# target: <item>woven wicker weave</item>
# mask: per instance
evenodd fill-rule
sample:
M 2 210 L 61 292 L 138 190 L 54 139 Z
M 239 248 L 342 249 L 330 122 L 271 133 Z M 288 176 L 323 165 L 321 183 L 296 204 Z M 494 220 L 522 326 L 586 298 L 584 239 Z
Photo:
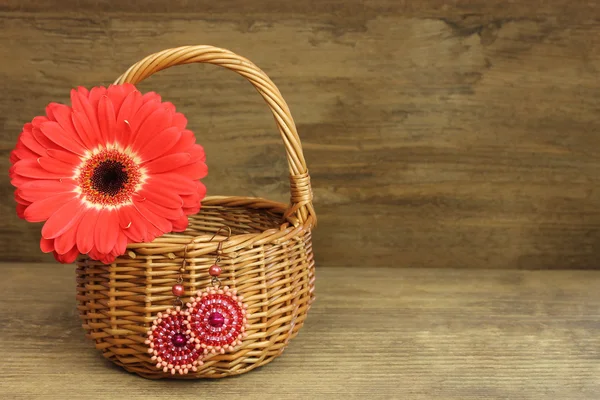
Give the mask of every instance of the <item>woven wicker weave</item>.
M 291 206 L 258 198 L 234 197 L 208 197 L 203 201 L 201 213 L 190 217 L 189 229 L 183 233 L 164 235 L 150 243 L 130 244 L 126 254 L 109 266 L 82 256 L 77 263 L 77 301 L 83 327 L 104 356 L 127 370 L 148 378 L 172 377 L 155 367 L 149 356 L 145 333 L 158 313 L 173 305 L 174 298 L 171 292 L 185 257 L 186 265 L 184 276 L 185 298 L 210 285 L 209 267 L 214 263 L 220 241 L 222 284 L 236 289 L 244 296 L 250 315 L 246 339 L 232 353 L 208 356 L 198 372 L 174 377 L 184 379 L 205 377 L 216 378 L 240 374 L 267 363 L 280 354 L 302 326 L 314 297 L 314 265 L 310 231 L 316 223 L 309 177 L 296 128 L 287 105 L 273 82 L 253 63 L 229 51 L 209 46 L 188 46 L 163 51 L 149 56 L 132 66 L 116 83 L 137 83 L 156 72 L 174 65 L 193 63 L 211 63 L 235 71 L 249 80 L 269 105 L 283 139 L 289 164 L 291 188 Z M 212 235 L 225 225 L 231 229 L 233 235 L 228 239 L 221 233 L 211 240 Z

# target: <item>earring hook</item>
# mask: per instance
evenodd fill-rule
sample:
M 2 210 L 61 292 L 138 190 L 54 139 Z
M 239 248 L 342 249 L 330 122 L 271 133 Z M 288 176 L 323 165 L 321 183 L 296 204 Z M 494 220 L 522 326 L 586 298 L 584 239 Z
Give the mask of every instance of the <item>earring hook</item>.
M 209 272 L 211 276 L 211 284 L 216 288 L 218 288 L 222 285 L 218 277 L 222 271 L 218 265 L 221 260 L 222 248 L 224 242 L 228 240 L 231 236 L 232 232 L 230 226 L 224 226 L 219 228 L 209 240 L 209 242 L 213 240 L 223 229 L 227 229 L 227 235 L 225 239 L 218 242 L 216 253 L 217 253 L 214 265 L 211 268 Z M 212 272 L 213 267 L 217 269 L 217 272 Z
M 223 229 L 227 229 L 228 233 L 226 239 L 224 240 L 227 240 L 231 237 L 232 233 L 232 232 L 230 227 L 226 225 L 227 226 L 223 226 L 217 230 L 209 240 L 209 242 L 213 240 Z

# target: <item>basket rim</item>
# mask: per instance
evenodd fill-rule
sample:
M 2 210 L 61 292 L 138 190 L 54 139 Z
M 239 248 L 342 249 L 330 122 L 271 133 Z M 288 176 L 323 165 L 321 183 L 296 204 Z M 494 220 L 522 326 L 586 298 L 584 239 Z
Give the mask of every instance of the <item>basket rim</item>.
M 271 228 L 258 233 L 233 234 L 226 241 L 226 236 L 220 235 L 213 237 L 212 233 L 202 234 L 193 238 L 175 233 L 169 233 L 155 239 L 151 242 L 133 243 L 128 244 L 126 253 L 118 258 L 136 259 L 137 255 L 155 255 L 166 254 L 174 258 L 182 256 L 184 252 L 189 256 L 194 257 L 215 252 L 221 243 L 221 251 L 225 254 L 233 255 L 237 251 L 250 246 L 271 243 L 277 244 L 311 231 L 314 225 L 314 219 L 309 217 L 301 224 L 292 225 L 283 218 L 284 214 L 289 208 L 287 204 L 258 197 L 224 196 L 207 196 L 202 202 L 203 206 L 245 207 L 258 210 L 262 209 L 271 211 L 282 215 L 282 221 L 278 228 Z M 90 259 L 87 255 L 82 257 Z

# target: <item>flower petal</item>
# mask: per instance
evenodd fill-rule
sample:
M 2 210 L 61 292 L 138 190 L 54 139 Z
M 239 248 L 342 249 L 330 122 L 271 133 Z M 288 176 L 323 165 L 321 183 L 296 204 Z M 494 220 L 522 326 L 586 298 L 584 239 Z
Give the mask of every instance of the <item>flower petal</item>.
M 161 106 L 166 110 L 172 114 L 175 114 L 176 110 L 176 108 L 174 104 L 170 102 L 162 102 Z
M 43 123 L 50 121 L 46 116 L 37 116 L 32 119 L 31 123 L 34 129 L 35 128 L 40 128 Z
M 196 190 L 193 194 L 189 195 L 182 195 L 181 197 L 184 203 L 183 208 L 185 213 L 189 215 L 189 214 L 196 213 L 200 210 L 201 200 L 205 197 L 206 193 L 206 187 L 200 182 L 195 181 L 197 186 Z
M 128 120 L 130 123 L 135 114 L 136 114 L 143 104 L 142 94 L 138 91 L 134 90 L 127 95 L 123 101 L 120 107 L 114 107 L 117 112 L 117 121 Z
M 42 237 L 49 239 L 55 239 L 64 233 L 76 223 L 78 223 L 84 212 L 84 207 L 79 198 L 73 198 L 73 199 L 65 203 L 48 218 L 42 229 Z
M 99 105 L 100 100 L 104 97 L 105 97 L 107 93 L 107 89 L 105 87 L 101 86 L 96 86 L 91 89 L 88 96 L 86 96 L 93 111 L 96 111 Z
M 92 130 L 92 134 L 97 138 L 102 138 L 98 123 L 98 119 L 96 113 L 97 108 L 91 104 L 90 100 L 88 97 L 89 95 L 81 91 L 71 90 L 71 97 L 72 107 L 74 111 L 83 112 L 87 118 L 91 126 Z M 96 94 L 100 94 L 97 91 Z
M 166 129 L 172 126 L 172 114 L 168 111 L 159 105 L 139 126 L 140 127 L 134 129 L 135 135 L 133 142 L 131 146 L 134 151 L 142 148 L 153 138 Z
M 159 174 L 151 175 L 148 179 L 148 184 L 155 185 L 163 190 L 170 190 L 181 195 L 184 194 L 194 194 L 197 190 L 196 181 L 190 179 L 184 176 L 178 174 L 170 173 Z
M 75 181 L 68 179 L 66 180 L 35 180 L 21 184 L 17 190 L 22 198 L 30 202 L 33 202 L 41 200 L 45 198 L 67 192 L 74 192 L 75 188 Z
M 41 155 L 46 155 L 46 150 L 50 148 L 61 148 L 61 147 L 48 138 L 44 132 L 40 129 L 40 125 L 33 127 L 31 132 L 33 137 L 44 150 Z
M 144 102 L 134 115 L 130 118 L 129 122 L 132 128 L 133 138 L 137 136 L 139 128 L 144 122 L 156 109 L 160 107 L 160 101 L 156 100 L 149 100 L 151 101 Z M 147 94 L 142 96 L 142 100 L 143 102 Z
M 71 94 L 73 97 L 73 92 L 82 94 L 84 97 L 88 97 L 89 95 L 89 90 L 86 88 L 82 86 L 80 86 L 75 89 L 72 89 Z
M 145 146 L 139 150 L 140 157 L 142 158 L 142 162 L 147 162 L 159 157 L 169 151 L 178 141 L 181 136 L 181 132 L 177 128 L 173 127 L 165 130 L 161 132 L 149 140 Z
M 119 110 L 116 119 L 116 141 L 125 147 L 133 141 L 133 134 L 130 121 L 137 112 L 143 103 L 141 93 L 137 90 L 128 94 Z
M 48 239 L 41 237 L 40 242 L 40 249 L 45 253 L 49 253 L 53 251 L 54 251 L 54 240 L 52 239 Z
M 28 206 L 24 213 L 25 219 L 30 222 L 39 222 L 46 221 L 51 216 L 67 202 L 71 201 L 77 194 L 72 192 L 65 193 L 61 193 L 54 196 L 47 197 L 35 202 Z
M 101 210 L 95 228 L 94 242 L 97 250 L 102 253 L 110 253 L 116 243 L 119 232 L 119 218 L 117 210 L 106 208 Z
M 188 226 L 189 222 L 188 215 L 184 215 L 179 218 L 180 219 L 174 220 L 172 221 L 173 227 L 173 231 L 176 232 L 182 232 L 186 230 Z
M 188 122 L 186 117 L 181 113 L 174 113 L 173 118 L 173 125 L 183 130 L 186 128 Z
M 160 173 L 172 170 L 183 166 L 189 163 L 191 159 L 190 154 L 186 153 L 177 153 L 173 154 L 170 154 L 153 160 L 143 165 L 149 173 Z
M 26 205 L 21 204 L 17 204 L 16 206 L 16 210 L 17 216 L 21 219 L 25 219 L 25 218 L 24 214 L 27 207 Z
M 16 145 L 14 150 L 11 153 L 11 164 L 15 164 L 18 160 L 27 159 L 37 159 L 40 155 L 34 152 L 25 146 L 21 140 L 19 140 Z
M 18 187 L 23 184 L 35 180 L 35 178 L 30 178 L 19 175 L 14 174 L 10 174 L 11 180 L 12 181 L 10 181 L 13 186 Z
M 197 181 L 196 183 L 197 187 L 197 192 L 201 199 L 204 199 L 206 195 L 207 190 L 205 185 L 201 182 Z
M 150 242 L 154 240 L 156 238 L 161 236 L 166 232 L 158 228 L 149 221 L 146 220 L 147 224 L 147 230 L 146 237 L 144 241 L 145 242 Z M 169 226 L 171 227 L 172 225 L 169 220 Z M 171 229 L 173 228 L 168 228 Z M 170 231 L 165 231 L 168 232 Z
M 189 153 L 190 149 L 195 145 L 196 139 L 192 131 L 186 130 L 182 130 L 180 138 L 177 143 L 170 151 L 172 153 L 176 153 L 185 152 Z
M 24 177 L 40 179 L 54 179 L 69 178 L 73 174 L 60 173 L 52 172 L 45 169 L 41 166 L 37 159 L 26 159 L 16 162 L 12 168 L 12 173 L 23 176 Z
M 110 84 L 108 88 L 106 94 L 109 98 L 113 105 L 115 112 L 118 112 L 126 97 L 132 92 L 137 90 L 134 85 L 128 83 L 125 84 L 117 85 Z
M 39 143 L 35 137 L 32 131 L 26 131 L 24 130 L 20 136 L 19 140 L 26 148 L 35 153 L 41 156 L 46 154 L 47 148 Z
M 123 232 L 119 231 L 119 234 L 115 245 L 112 251 L 111 250 L 111 255 L 118 256 L 122 255 L 126 252 L 126 248 L 128 243 L 128 240 L 126 236 Z
M 127 236 L 130 239 L 134 242 L 142 242 L 146 237 L 147 232 L 145 219 L 142 216 L 133 206 L 123 206 L 118 209 L 119 219 L 119 226 Z
M 66 131 L 56 122 L 52 121 L 49 121 L 42 124 L 40 129 L 48 139 L 49 139 L 57 145 L 76 154 L 83 156 L 85 154 L 85 150 L 83 146 L 79 143 L 79 139 L 70 134 Z M 35 129 L 34 132 L 35 135 Z
M 195 180 L 201 179 L 207 176 L 208 172 L 207 166 L 203 161 L 199 161 L 192 164 L 189 164 L 178 168 L 173 172 L 184 176 L 190 179 Z
M 72 121 L 79 138 L 88 150 L 92 150 L 100 144 L 101 140 L 100 136 L 94 136 L 96 135 L 92 126 L 92 124 L 85 113 L 81 111 L 73 111 L 72 116 Z
M 57 253 L 62 254 L 68 253 L 72 248 L 76 246 L 76 238 L 77 230 L 80 224 L 81 217 L 71 225 L 72 226 L 54 240 L 54 247 Z
M 67 132 L 69 132 L 72 137 L 78 138 L 77 140 L 80 144 L 84 144 L 80 139 L 79 141 L 78 135 L 72 120 L 73 109 L 70 107 L 62 104 L 56 103 L 50 103 L 46 109 L 49 116 L 52 115 L 53 119 L 61 126 L 61 128 Z
M 188 150 L 188 154 L 189 152 L 192 158 L 192 159 L 197 160 L 204 162 L 206 162 L 206 156 L 204 150 L 204 149 L 201 145 L 197 144 L 195 144 L 189 149 Z
M 77 258 L 79 254 L 79 253 L 76 247 L 73 247 L 70 251 L 64 254 L 58 254 L 55 250 L 54 255 L 55 259 L 59 262 L 65 264 L 69 264 L 74 262 Z
M 46 152 L 48 156 L 61 161 L 72 165 L 77 166 L 81 163 L 82 159 L 80 157 L 73 153 L 66 151 L 55 149 L 48 149 Z
M 94 232 L 97 222 L 99 214 L 98 210 L 94 208 L 89 208 L 85 210 L 83 215 L 78 228 L 76 237 L 77 243 L 77 247 L 80 253 L 85 254 L 89 253 L 94 246 Z
M 160 204 L 166 207 L 175 209 L 183 207 L 183 202 L 181 198 L 178 194 L 168 190 L 150 190 L 146 188 L 142 188 L 135 196 L 142 201 L 146 199 L 158 204 Z
M 149 209 L 145 204 L 147 202 L 140 202 L 133 199 L 134 206 L 146 220 L 147 220 L 155 227 L 159 230 L 164 233 L 172 231 L 172 226 L 171 222 L 167 219 L 163 217 L 158 215 Z
M 27 206 L 31 204 L 33 202 L 30 200 L 28 200 L 22 196 L 22 191 L 19 189 L 17 189 L 14 193 L 14 198 L 17 203 L 20 204 Z
M 107 96 L 103 96 L 100 100 L 98 106 L 98 115 L 100 130 L 102 133 L 102 137 L 105 139 L 106 143 L 112 143 L 115 139 L 115 132 L 116 118 L 115 111 L 113 105 L 111 101 Z
M 183 214 L 181 207 L 175 208 L 169 208 L 164 206 L 159 203 L 152 201 L 148 199 L 141 198 L 138 196 L 133 196 L 132 199 L 135 205 L 138 206 L 141 204 L 154 214 L 160 217 L 163 217 L 170 220 L 175 220 L 181 217 Z M 166 233 L 167 231 L 163 231 Z
M 75 172 L 75 167 L 71 164 L 49 157 L 41 157 L 36 160 L 40 166 L 47 171 L 57 174 L 60 176 L 73 176 Z
M 184 206 L 183 210 L 186 215 L 193 215 L 197 214 L 200 210 L 201 208 L 201 204 L 200 202 L 197 202 L 192 205 L 193 206 L 186 207 L 188 206 Z
M 99 252 L 94 247 L 88 254 L 89 257 L 93 259 L 101 262 L 105 264 L 112 264 L 114 261 L 115 257 L 116 256 L 111 253 L 108 254 Z
M 152 102 L 156 102 L 161 103 L 161 96 L 155 92 L 151 91 L 152 92 L 148 92 L 143 95 L 143 99 L 144 103 Z

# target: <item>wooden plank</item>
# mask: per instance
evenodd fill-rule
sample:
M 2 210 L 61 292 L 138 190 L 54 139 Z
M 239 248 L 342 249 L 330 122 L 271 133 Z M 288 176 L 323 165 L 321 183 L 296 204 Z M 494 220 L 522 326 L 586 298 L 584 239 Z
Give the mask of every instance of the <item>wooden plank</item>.
M 0 99 L 0 169 L 8 169 L 7 157 L 23 123 L 40 113 L 49 101 L 67 101 L 70 87 L 107 84 L 130 65 L 149 53 L 180 44 L 209 43 L 231 48 L 255 61 L 279 84 L 296 118 L 313 180 L 320 223 L 314 237 L 317 262 L 349 266 L 508 268 L 596 268 L 600 253 L 600 199 L 598 167 L 600 79 L 600 29 L 598 9 L 594 2 L 546 1 L 518 2 L 463 1 L 459 2 L 332 1 L 283 3 L 266 1 L 253 8 L 236 0 L 237 7 L 220 2 L 149 2 L 136 13 L 126 1 L 65 1 L 51 7 L 40 1 L 24 2 L 8 0 L 0 8 L 0 88 L 3 94 Z M 210 169 L 209 194 L 255 195 L 285 201 L 288 197 L 285 158 L 271 118 L 258 96 L 241 78 L 211 67 L 186 66 L 162 72 L 141 85 L 141 90 L 157 90 L 189 116 L 189 124 L 207 150 Z M 5 260 L 48 261 L 38 250 L 39 226 L 17 221 L 7 176 L 0 174 L 0 210 L 6 221 L 0 229 L 0 252 Z M 89 5 L 89 14 L 77 11 Z
M 292 17 L 313 18 L 326 16 L 332 20 L 342 19 L 346 22 L 350 19 L 379 15 L 384 13 L 388 15 L 421 15 L 434 16 L 441 15 L 446 17 L 477 16 L 527 17 L 549 15 L 563 17 L 582 16 L 589 17 L 599 12 L 600 8 L 595 2 L 574 2 L 567 0 L 532 0 L 525 2 L 511 0 L 507 2 L 479 0 L 422 0 L 417 2 L 404 0 L 371 0 L 367 2 L 360 0 L 307 0 L 290 3 L 273 0 L 256 0 L 250 3 L 237 0 L 228 2 L 215 2 L 208 0 L 172 0 L 168 2 L 158 2 L 151 0 L 140 0 L 135 3 L 125 2 L 117 2 L 113 0 L 64 0 L 55 4 L 42 0 L 29 0 L 25 2 L 18 0 L 4 0 L 0 6 L 0 11 L 21 12 L 32 12 L 49 14 L 60 13 L 84 13 L 89 14 L 99 12 L 110 14 L 127 13 L 138 14 L 172 14 L 223 16 L 227 19 L 253 17 L 258 16 L 275 20 Z
M 317 270 L 317 299 L 304 328 L 282 356 L 266 366 L 239 377 L 217 381 L 177 382 L 144 380 L 109 364 L 84 339 L 75 310 L 73 267 L 44 264 L 11 264 L 2 266 L 4 277 L 0 282 L 0 305 L 6 320 L 0 327 L 0 352 L 3 356 L 0 398 L 64 398 L 66 393 L 75 398 L 114 399 L 171 398 L 175 392 L 178 398 L 227 398 L 268 399 L 272 398 L 427 399 L 469 400 L 474 399 L 596 399 L 600 397 L 600 273 L 596 271 L 548 271 L 421 269 L 328 267 Z

